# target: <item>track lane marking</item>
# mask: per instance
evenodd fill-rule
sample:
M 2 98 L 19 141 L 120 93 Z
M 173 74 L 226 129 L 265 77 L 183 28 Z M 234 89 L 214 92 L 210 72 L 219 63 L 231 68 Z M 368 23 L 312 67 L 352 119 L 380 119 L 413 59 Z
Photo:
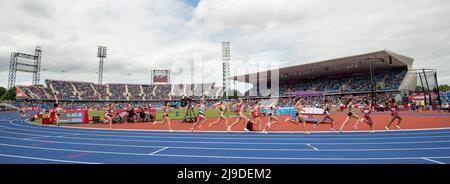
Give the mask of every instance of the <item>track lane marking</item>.
M 230 140 L 240 140 L 244 139 L 251 140 L 273 140 L 275 138 L 257 137 L 250 137 L 252 138 L 246 137 L 226 137 L 226 136 L 214 138 L 208 137 L 195 137 L 189 136 L 185 137 L 179 136 L 155 136 L 151 135 L 145 136 L 122 136 L 110 135 L 88 134 L 67 134 L 70 135 L 76 135 L 106 137 L 121 137 L 119 138 L 132 137 L 160 138 L 175 139 L 214 139 L 221 140 L 225 139 Z M 305 137 L 297 138 L 278 138 L 274 140 L 331 140 L 368 140 L 399 139 L 403 139 L 426 138 L 441 138 L 450 137 L 447 133 L 438 133 L 441 134 L 447 134 L 440 136 L 393 136 L 385 137 L 387 136 L 378 137 L 374 137 L 352 138 L 309 138 Z M 28 129 L 15 128 L 0 126 L 6 129 L 34 132 L 47 133 L 56 133 L 53 131 L 44 131 Z M 376 135 L 379 136 L 381 135 Z M 128 139 L 131 140 L 133 139 Z
M 216 142 L 194 141 L 178 141 L 156 140 L 150 140 L 116 139 L 102 139 L 94 138 L 72 137 L 62 137 L 68 139 L 84 140 L 103 141 L 108 141 L 131 142 L 136 142 L 159 143 L 181 143 L 204 144 L 228 144 L 233 145 L 231 144 L 242 145 L 301 145 L 307 142 L 282 142 L 278 143 L 258 142 Z M 397 142 L 352 142 L 354 143 L 347 142 L 333 142 L 335 143 L 319 142 L 313 144 L 326 145 L 353 145 L 357 144 L 357 145 L 361 144 L 368 145 L 375 145 L 398 144 L 406 144 L 429 143 L 441 143 L 450 142 L 450 140 L 443 141 L 419 141 Z M 32 134 L 13 132 L 8 132 L 0 130 L 0 132 L 4 132 L 12 134 L 25 135 L 30 135 L 39 136 L 36 134 Z
M 36 157 L 23 156 L 15 155 L 4 154 L 0 154 L 0 157 L 20 158 L 25 159 L 37 160 L 46 161 L 59 162 L 68 163 L 85 164 L 101 164 L 103 163 L 87 162 L 76 161 L 66 160 L 52 159 Z
M 203 155 L 196 155 L 176 154 L 154 154 L 154 156 L 171 157 L 176 157 L 197 158 L 207 158 L 228 159 L 253 159 L 274 160 L 328 160 L 332 161 L 341 160 L 358 160 L 362 161 L 367 160 L 416 160 L 424 158 L 422 157 L 369 157 L 364 157 L 358 158 L 354 157 L 350 158 L 336 157 L 333 158 L 329 157 L 315 157 L 317 158 L 309 157 L 251 157 L 229 156 L 225 156 Z M 426 157 L 429 158 L 450 158 L 450 156 L 439 156 L 437 157 Z
M 192 132 L 188 130 L 174 130 L 174 132 L 170 132 L 162 130 L 140 129 L 113 129 L 119 131 L 124 131 L 122 132 L 114 132 L 118 134 L 123 132 L 125 136 L 128 134 L 124 132 L 135 132 L 142 133 L 142 135 L 149 135 L 145 133 L 162 133 L 166 134 L 173 133 L 177 133 L 174 135 L 192 135 Z M 406 129 L 389 131 L 379 130 L 375 132 L 382 132 L 391 134 L 391 133 L 395 135 L 394 132 L 401 132 L 407 134 L 417 134 L 413 131 L 425 131 L 446 130 L 450 130 L 450 127 L 446 127 L 442 128 L 433 128 L 411 129 Z M 86 130 L 105 133 L 106 134 L 112 132 L 108 128 L 104 128 L 82 127 L 78 127 L 62 126 L 57 128 L 62 128 L 68 130 L 72 129 L 76 132 Z M 204 134 L 208 134 L 212 136 L 217 136 L 211 133 L 228 133 L 224 135 L 234 134 L 247 135 L 247 136 L 252 135 L 262 135 L 257 132 L 253 133 L 245 133 L 241 131 L 229 131 L 231 132 L 223 131 L 210 131 L 206 132 L 200 132 L 199 135 Z M 276 135 L 279 136 L 294 136 L 303 135 L 303 132 L 300 131 L 296 132 L 299 135 L 289 135 L 293 132 L 283 131 L 272 131 L 269 133 L 285 134 L 287 135 Z M 42 125 L 34 124 L 24 120 L 24 123 L 31 125 L 37 128 L 41 129 L 41 127 L 56 128 L 56 126 L 48 125 Z M 358 135 L 345 135 L 338 134 L 334 135 L 319 135 L 322 136 L 360 136 Z M 315 131 L 314 133 L 324 134 L 325 133 L 336 133 L 331 131 Z M 361 131 L 345 131 L 352 133 L 365 133 L 367 132 Z M 368 135 L 374 135 L 372 134 L 365 134 Z M 216 135 L 219 136 L 224 136 L 222 135 Z M 408 133 L 413 132 L 415 133 Z M 180 134 L 185 133 L 187 134 Z M 12 124 L 15 125 L 17 124 Z
M 441 164 L 446 164 L 446 163 L 438 161 L 424 157 L 421 159 L 425 160 L 436 163 Z
M 165 150 L 169 148 L 170 147 L 166 147 L 162 148 L 149 154 L 149 155 L 153 155 Z
M 225 147 L 224 148 L 218 147 L 190 147 L 170 146 L 170 148 L 175 149 L 199 150 L 229 150 L 234 151 L 232 150 L 241 151 L 308 151 L 311 149 L 300 149 L 278 148 L 247 148 Z M 160 148 L 165 146 L 161 146 L 155 145 L 156 146 L 138 145 L 116 144 L 87 143 L 81 142 L 80 143 L 76 142 L 55 141 L 41 140 L 25 140 L 27 141 L 40 142 L 32 145 L 43 145 L 53 143 L 61 144 L 84 145 L 96 146 L 117 147 L 125 147 L 148 148 Z M 445 150 L 450 149 L 450 147 L 427 147 L 423 148 L 374 148 L 352 149 L 321 149 L 321 151 L 406 151 L 429 150 Z M 24 140 L 19 138 L 0 136 L 0 138 L 18 140 Z
M 424 157 L 385 157 L 381 158 L 377 157 L 361 158 L 354 158 L 356 157 L 348 158 L 339 157 L 333 158 L 327 157 L 319 158 L 321 157 L 316 158 L 306 157 L 248 157 L 226 156 L 203 155 L 194 155 L 172 154 L 165 154 L 153 153 L 151 156 L 159 156 L 182 157 L 186 157 L 209 158 L 216 158 L 239 159 L 255 159 L 278 160 L 403 160 L 407 159 L 410 160 L 421 159 L 426 158 Z M 61 149 L 49 148 L 33 147 L 25 146 L 9 145 L 15 147 L 21 147 L 33 149 L 39 149 L 50 150 L 63 151 L 82 152 L 93 153 L 110 154 L 129 155 L 150 156 L 149 154 L 126 153 L 120 152 L 107 152 L 93 151 L 83 150 Z M 450 156 L 439 156 L 437 157 L 426 157 L 427 158 L 450 158 Z M 0 144 L 1 146 L 6 144 Z M 164 149 L 160 149 L 160 151 Z
M 310 144 L 308 143 L 306 143 L 307 146 L 315 150 L 316 151 L 318 151 L 318 149 Z
M 47 138 L 52 137 L 54 136 L 35 136 L 37 137 L 25 138 L 21 140 L 34 140 L 42 138 Z
M 74 149 L 56 148 L 40 147 L 26 146 L 22 145 L 8 144 L 0 143 L 0 146 L 10 147 L 14 147 L 30 149 L 36 149 L 45 150 L 58 151 L 77 152 L 83 152 L 92 153 L 105 154 L 124 155 L 145 156 L 148 156 L 148 154 L 142 153 L 121 152 L 117 152 L 101 151 L 86 150 Z

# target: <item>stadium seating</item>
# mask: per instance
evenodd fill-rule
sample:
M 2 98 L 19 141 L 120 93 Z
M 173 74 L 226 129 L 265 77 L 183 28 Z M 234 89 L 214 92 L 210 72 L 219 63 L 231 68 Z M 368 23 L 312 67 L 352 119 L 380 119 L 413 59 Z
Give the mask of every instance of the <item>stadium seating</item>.
M 77 93 L 81 100 L 100 100 L 100 96 L 96 93 L 92 85 L 92 83 L 82 82 L 71 82 L 76 89 Z
M 109 94 L 107 90 L 108 88 L 106 84 L 94 84 L 92 85 L 97 93 L 101 100 L 105 100 L 110 99 L 108 98 Z
M 142 97 L 143 92 L 141 90 L 141 85 L 135 84 L 127 84 L 128 94 L 129 100 L 143 100 L 143 95 Z
M 111 100 L 127 100 L 126 95 L 125 97 L 126 91 L 126 84 L 108 84 L 109 90 L 111 96 L 108 98 Z
M 349 76 L 330 78 L 314 78 L 306 80 L 291 81 L 280 83 L 280 96 L 285 96 L 288 92 L 299 91 L 322 91 L 326 93 L 333 93 L 337 94 L 342 93 L 365 92 L 370 92 L 371 90 L 370 76 L 366 74 L 358 74 Z M 376 85 L 377 91 L 383 91 L 398 90 L 402 81 L 406 74 L 407 70 L 391 70 L 389 71 L 385 71 L 377 72 L 374 78 Z
M 53 100 L 54 98 L 54 97 L 50 91 L 48 91 L 48 89 L 41 85 L 34 85 L 30 86 L 22 86 L 20 87 L 25 94 L 32 99 L 36 99 L 36 100 L 40 99 L 49 100 Z
M 47 88 L 43 86 L 24 86 L 20 88 L 32 99 L 64 100 L 91 101 L 95 100 L 130 101 L 152 100 L 156 101 L 169 100 L 177 100 L 183 97 L 188 97 L 198 100 L 204 94 L 210 99 L 216 99 L 221 97 L 224 91 L 224 87 L 215 87 L 214 83 L 198 84 L 175 84 L 171 85 L 167 84 L 150 85 L 132 84 L 97 84 L 90 82 L 64 81 L 55 80 L 46 80 Z M 292 81 L 284 81 L 279 84 L 280 96 L 286 96 L 288 92 L 299 91 L 322 91 L 328 95 L 336 95 L 329 98 L 337 104 L 341 95 L 356 93 L 366 93 L 371 91 L 370 75 L 365 74 L 354 74 L 346 76 L 319 78 L 314 78 Z M 406 69 L 396 69 L 385 71 L 377 71 L 374 76 L 377 91 L 384 92 L 397 91 L 406 74 Z M 314 104 L 319 101 L 312 99 L 307 103 Z M 257 90 L 255 87 L 250 90 Z M 380 97 L 380 100 L 387 99 Z
M 46 80 L 47 88 L 43 86 L 25 86 L 21 87 L 31 99 L 48 99 L 53 100 L 55 96 L 59 100 L 80 100 L 84 101 L 101 100 L 120 100 L 118 101 L 127 100 L 133 101 L 150 100 L 158 100 L 179 99 L 184 96 L 191 97 L 197 99 L 203 94 L 207 93 L 213 84 L 214 83 L 198 84 L 180 84 L 180 86 L 172 85 L 152 85 L 130 84 L 97 84 L 90 82 L 64 81 L 53 80 Z M 175 90 L 176 87 L 181 87 L 180 90 Z
M 46 80 L 47 85 L 51 90 L 52 88 L 52 92 L 56 97 L 57 99 L 62 100 L 79 100 L 75 92 L 75 88 L 74 87 L 71 83 L 70 81 L 66 81 L 50 80 Z
M 158 100 L 169 99 L 171 91 L 172 86 L 170 85 L 157 85 L 156 88 L 154 99 L 154 100 Z
M 154 95 L 153 94 L 153 90 L 154 90 L 156 86 L 154 85 L 142 85 L 142 88 L 145 100 L 152 100 Z

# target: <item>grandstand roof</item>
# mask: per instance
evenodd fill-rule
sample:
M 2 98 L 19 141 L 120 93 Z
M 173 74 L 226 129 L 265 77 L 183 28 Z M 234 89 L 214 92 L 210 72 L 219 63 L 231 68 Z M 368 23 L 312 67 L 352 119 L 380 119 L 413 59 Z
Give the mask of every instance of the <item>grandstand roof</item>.
M 282 81 L 294 79 L 308 79 L 317 77 L 334 76 L 345 75 L 357 73 L 369 72 L 369 62 L 373 63 L 374 70 L 383 70 L 404 67 L 411 69 L 414 59 L 409 57 L 386 50 L 379 51 L 356 55 L 333 59 L 310 63 L 285 67 L 279 69 L 279 80 Z M 271 72 L 276 72 L 273 70 L 265 71 L 230 77 L 231 80 L 255 84 L 258 75 L 265 72 L 269 72 L 266 74 L 269 78 Z

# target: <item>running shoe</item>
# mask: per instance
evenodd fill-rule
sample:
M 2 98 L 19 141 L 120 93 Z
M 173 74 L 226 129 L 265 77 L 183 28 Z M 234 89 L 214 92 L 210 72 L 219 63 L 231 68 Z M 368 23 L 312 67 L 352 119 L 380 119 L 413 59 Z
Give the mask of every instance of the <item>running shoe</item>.
M 401 130 L 401 127 L 398 125 L 396 125 L 396 128 L 399 130 Z

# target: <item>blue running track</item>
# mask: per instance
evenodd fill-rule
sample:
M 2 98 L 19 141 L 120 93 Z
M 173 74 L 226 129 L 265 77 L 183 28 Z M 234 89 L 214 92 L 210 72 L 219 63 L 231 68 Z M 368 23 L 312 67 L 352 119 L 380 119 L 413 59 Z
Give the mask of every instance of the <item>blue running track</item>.
M 88 164 L 105 163 L 139 163 L 162 164 L 304 164 L 441 164 L 450 163 L 450 129 L 377 132 L 373 133 L 361 132 L 356 132 L 340 134 L 336 133 L 318 133 L 307 135 L 300 133 L 271 133 L 267 134 L 251 133 L 200 133 L 180 132 L 101 130 L 34 125 L 18 119 L 18 112 L 0 112 L 0 163 L 4 164 L 9 163 L 84 163 Z

